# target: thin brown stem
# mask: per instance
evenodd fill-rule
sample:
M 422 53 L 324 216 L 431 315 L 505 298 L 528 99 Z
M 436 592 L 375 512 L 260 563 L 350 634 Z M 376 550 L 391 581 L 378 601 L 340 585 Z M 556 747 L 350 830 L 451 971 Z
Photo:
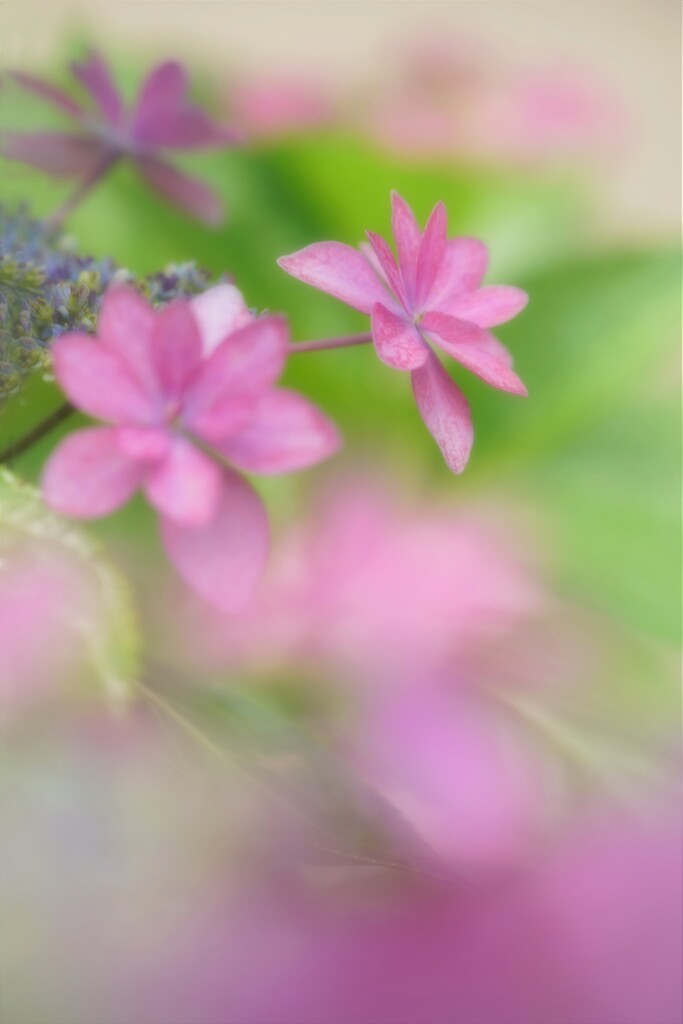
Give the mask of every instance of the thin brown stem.
M 51 414 L 16 441 L 10 444 L 0 451 L 0 464 L 8 463 L 22 454 L 30 448 L 76 411 L 72 405 L 67 402 L 60 406 Z
M 55 212 L 46 219 L 45 224 L 48 229 L 58 229 L 70 213 L 83 201 L 93 188 L 104 176 L 119 158 L 119 151 L 113 150 L 107 152 L 94 166 L 90 172 L 82 179 L 68 198 L 59 206 Z
M 289 354 L 294 354 L 330 350 L 340 348 L 353 346 L 370 343 L 372 339 L 370 332 L 342 337 L 294 343 L 289 346 Z

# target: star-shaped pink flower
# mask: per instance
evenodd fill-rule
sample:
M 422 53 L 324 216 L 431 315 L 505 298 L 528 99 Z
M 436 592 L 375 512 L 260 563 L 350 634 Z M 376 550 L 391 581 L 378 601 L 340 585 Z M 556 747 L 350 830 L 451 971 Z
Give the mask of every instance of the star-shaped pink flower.
M 105 294 L 96 336 L 65 334 L 53 346 L 55 377 L 76 408 L 109 424 L 76 431 L 61 442 L 46 466 L 43 479 L 44 501 L 57 512 L 74 518 L 97 518 L 115 511 L 140 487 L 160 515 L 162 540 L 169 556 L 183 577 L 202 595 L 226 611 L 235 611 L 245 604 L 264 564 L 268 545 L 267 517 L 259 496 L 236 470 L 275 475 L 310 466 L 331 455 L 340 444 L 336 428 L 317 408 L 295 392 L 275 388 L 286 358 L 289 337 L 285 321 L 277 316 L 252 317 L 236 287 L 222 284 L 191 300 L 177 300 L 158 313 L 132 289 L 116 285 Z
M 219 197 L 202 182 L 181 172 L 167 160 L 167 151 L 215 148 L 234 144 L 237 140 L 236 133 L 218 125 L 202 110 L 187 100 L 188 82 L 185 70 L 177 62 L 166 62 L 153 69 L 143 83 L 133 109 L 126 109 L 107 64 L 99 54 L 91 54 L 85 62 L 72 64 L 71 70 L 89 95 L 89 104 L 83 105 L 64 92 L 39 78 L 20 72 L 11 73 L 12 78 L 22 87 L 44 99 L 74 120 L 79 128 L 75 133 L 61 132 L 3 133 L 0 150 L 5 157 L 27 163 L 55 177 L 86 179 L 98 169 L 122 158 L 130 158 L 148 183 L 169 201 L 208 223 L 219 223 L 222 213 Z
M 526 388 L 512 369 L 511 355 L 487 329 L 507 321 L 526 307 L 527 295 L 516 287 L 482 285 L 488 258 L 487 247 L 475 238 L 447 238 L 447 215 L 443 203 L 437 203 L 422 233 L 408 204 L 395 191 L 392 195 L 392 225 L 396 248 L 396 258 L 383 238 L 368 231 L 369 242 L 359 250 L 339 242 L 319 242 L 278 260 L 279 265 L 293 276 L 324 291 L 371 317 L 372 335 L 378 357 L 392 368 L 411 372 L 413 389 L 419 412 L 452 471 L 459 474 L 467 464 L 473 440 L 473 430 L 468 403 L 433 352 L 434 345 L 495 388 L 525 396 Z

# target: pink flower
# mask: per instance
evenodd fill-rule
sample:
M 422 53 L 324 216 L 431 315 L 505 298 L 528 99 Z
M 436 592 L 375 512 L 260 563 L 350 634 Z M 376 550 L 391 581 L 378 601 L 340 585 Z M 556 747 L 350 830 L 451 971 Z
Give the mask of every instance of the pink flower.
M 393 368 L 411 372 L 414 394 L 421 417 L 440 448 L 450 469 L 459 474 L 466 466 L 474 438 L 468 402 L 432 352 L 433 344 L 493 387 L 523 396 L 528 392 L 512 369 L 510 353 L 486 329 L 510 320 L 526 306 L 527 296 L 518 287 L 481 286 L 487 265 L 487 246 L 473 238 L 446 239 L 447 215 L 443 203 L 437 203 L 422 233 L 409 206 L 396 192 L 392 193 L 392 223 L 397 252 L 396 259 L 384 239 L 369 231 L 370 246 L 360 251 L 339 242 L 318 242 L 277 261 L 289 274 L 330 294 L 371 317 L 373 341 L 379 358 Z
M 158 313 L 128 287 L 110 288 L 104 299 L 96 338 L 77 334 L 63 335 L 53 347 L 56 378 L 75 407 L 110 424 L 74 432 L 62 442 L 46 466 L 43 482 L 45 503 L 64 515 L 85 519 L 104 516 L 123 505 L 140 487 L 160 514 L 162 540 L 172 561 L 185 580 L 210 601 L 230 612 L 244 605 L 265 563 L 268 541 L 267 519 L 260 497 L 232 467 L 255 473 L 278 474 L 309 466 L 332 454 L 340 444 L 336 429 L 311 403 L 293 392 L 273 387 L 284 366 L 288 341 L 286 323 L 276 316 L 253 319 L 236 287 L 222 284 L 189 301 L 177 300 Z
M 121 158 L 131 159 L 147 182 L 169 201 L 208 223 L 218 223 L 222 215 L 220 199 L 208 186 L 184 174 L 166 160 L 166 150 L 191 150 L 221 147 L 235 143 L 236 134 L 216 124 L 202 110 L 187 101 L 188 84 L 185 70 L 177 62 L 166 62 L 153 69 L 143 83 L 133 108 L 127 111 L 106 63 L 100 55 L 92 54 L 84 63 L 74 63 L 70 69 L 89 95 L 91 103 L 85 107 L 61 90 L 38 78 L 15 71 L 11 75 L 19 85 L 46 100 L 75 121 L 79 130 L 75 133 L 60 132 L 4 133 L 0 150 L 5 157 L 27 163 L 56 177 L 87 178 Z

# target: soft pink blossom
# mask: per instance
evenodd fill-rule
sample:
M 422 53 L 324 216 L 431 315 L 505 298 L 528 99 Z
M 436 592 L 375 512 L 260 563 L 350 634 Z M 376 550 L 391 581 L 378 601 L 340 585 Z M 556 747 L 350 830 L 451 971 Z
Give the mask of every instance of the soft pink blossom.
M 121 158 L 131 159 L 144 179 L 167 200 L 208 223 L 218 223 L 222 215 L 220 199 L 207 185 L 185 174 L 167 160 L 168 151 L 209 149 L 231 145 L 238 141 L 235 132 L 218 125 L 202 110 L 188 101 L 188 80 L 184 68 L 176 62 L 166 62 L 155 67 L 143 82 L 136 103 L 127 110 L 106 61 L 98 54 L 92 53 L 85 62 L 72 64 L 71 71 L 88 95 L 88 102 L 84 104 L 39 78 L 20 72 L 13 72 L 12 77 L 18 85 L 47 101 L 76 122 L 77 132 L 3 133 L 0 150 L 5 157 L 27 163 L 56 177 L 77 177 L 86 180 L 100 168 Z
M 232 117 L 248 136 L 255 138 L 271 138 L 289 133 L 313 130 L 334 123 L 336 116 L 335 106 L 322 90 L 321 83 L 292 75 L 279 77 L 257 78 L 247 78 L 233 82 L 229 94 L 229 106 Z
M 43 482 L 45 502 L 63 515 L 86 519 L 105 516 L 125 503 L 140 488 L 159 513 L 163 543 L 178 571 L 201 594 L 227 611 L 235 610 L 246 601 L 264 565 L 268 544 L 267 519 L 259 496 L 235 470 L 268 474 L 284 473 L 312 465 L 336 451 L 340 439 L 334 426 L 308 401 L 294 392 L 274 388 L 287 356 L 288 334 L 285 322 L 277 316 L 251 317 L 235 287 L 221 284 L 191 301 L 177 300 L 158 313 L 131 289 L 115 285 L 105 296 L 96 337 L 76 334 L 62 336 L 53 347 L 55 374 L 66 395 L 78 409 L 108 424 L 71 433 L 59 446 L 45 468 Z
M 275 554 L 252 602 L 238 618 L 228 620 L 218 612 L 210 615 L 188 595 L 182 602 L 172 602 L 173 627 L 161 624 L 162 631 L 182 640 L 177 655 L 208 666 L 230 665 L 262 673 L 281 663 L 309 663 L 329 676 L 341 673 L 347 687 L 379 689 L 392 686 L 396 676 L 437 671 L 469 662 L 476 652 L 513 633 L 544 608 L 547 598 L 535 572 L 524 532 L 511 526 L 509 510 L 503 528 L 486 505 L 473 508 L 408 503 L 399 489 L 380 486 L 378 466 L 373 468 L 371 477 L 359 473 L 333 481 L 308 512 L 280 536 Z
M 505 713 L 500 701 L 443 679 L 419 676 L 412 682 L 395 685 L 392 691 L 364 701 L 347 741 L 351 762 L 359 777 L 377 791 L 430 849 L 451 866 L 479 874 L 495 869 L 507 869 L 536 854 L 540 840 L 548 830 L 557 795 L 551 757 L 543 757 L 519 722 Z M 397 840 L 405 845 L 405 837 L 399 829 Z
M 422 419 L 439 446 L 449 469 L 458 474 L 466 467 L 473 440 L 473 429 L 467 400 L 431 350 L 434 345 L 495 388 L 519 395 L 526 395 L 526 388 L 512 369 L 510 354 L 487 329 L 510 320 L 526 306 L 528 296 L 518 288 L 505 286 L 482 286 L 488 260 L 486 245 L 472 238 L 447 239 L 447 215 L 443 203 L 436 204 L 422 233 L 408 204 L 396 192 L 392 193 L 392 225 L 396 248 L 396 258 L 383 238 L 368 231 L 369 244 L 360 251 L 340 242 L 318 242 L 277 261 L 291 275 L 338 298 L 371 317 L 372 335 L 378 357 L 394 369 L 411 372 L 414 396 Z
M 23 544 L 15 540 L 0 560 L 0 722 L 11 721 L 37 704 L 49 699 L 67 678 L 71 680 L 88 661 L 88 638 L 97 628 L 102 609 L 95 590 L 93 578 L 76 559 L 48 544 Z
M 505 1024 L 679 1024 L 682 1009 L 683 943 L 680 926 L 682 830 L 670 807 L 649 821 L 644 816 L 616 816 L 609 810 L 581 827 L 537 866 L 491 885 L 440 884 L 418 876 L 404 876 L 402 890 L 396 880 L 391 898 L 355 903 L 351 868 L 337 888 L 332 877 L 314 891 L 299 883 L 246 889 L 241 900 L 207 899 L 204 915 L 182 919 L 182 928 L 167 936 L 167 948 L 141 976 L 142 1004 L 134 1018 L 149 1024 L 163 1024 L 170 1019 L 188 1019 L 209 1024 Z

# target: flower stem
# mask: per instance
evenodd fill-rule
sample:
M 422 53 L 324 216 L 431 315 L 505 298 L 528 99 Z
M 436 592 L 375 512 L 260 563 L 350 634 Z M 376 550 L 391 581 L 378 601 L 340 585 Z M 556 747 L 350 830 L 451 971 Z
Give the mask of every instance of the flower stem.
M 364 333 L 334 338 L 295 343 L 289 346 L 289 354 L 294 354 L 328 350 L 370 343 L 373 336 L 369 333 Z
M 10 444 L 0 451 L 0 465 L 9 462 L 22 454 L 40 440 L 72 414 L 76 409 L 68 402 L 61 405 L 52 413 L 16 441 Z
M 87 196 L 93 188 L 104 176 L 118 159 L 119 153 L 113 150 L 107 152 L 94 166 L 90 172 L 82 179 L 68 198 L 46 219 L 45 224 L 48 229 L 55 229 L 60 228 L 67 217 Z

